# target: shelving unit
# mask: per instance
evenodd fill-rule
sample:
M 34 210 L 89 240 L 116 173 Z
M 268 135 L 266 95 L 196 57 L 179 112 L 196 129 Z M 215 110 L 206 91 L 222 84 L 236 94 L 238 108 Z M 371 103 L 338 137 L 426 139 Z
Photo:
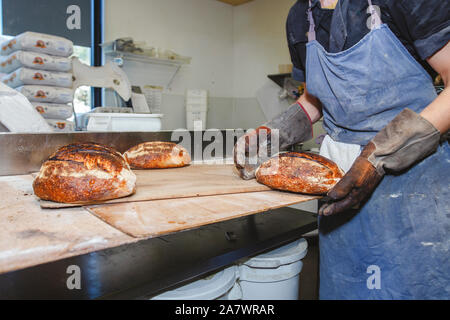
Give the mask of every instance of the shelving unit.
M 106 59 L 114 62 L 118 65 L 123 68 L 133 85 L 154 85 L 161 86 L 166 89 L 170 88 L 175 77 L 183 65 L 188 64 L 187 61 L 171 59 L 159 58 L 125 52 L 115 51 L 107 51 L 105 54 Z

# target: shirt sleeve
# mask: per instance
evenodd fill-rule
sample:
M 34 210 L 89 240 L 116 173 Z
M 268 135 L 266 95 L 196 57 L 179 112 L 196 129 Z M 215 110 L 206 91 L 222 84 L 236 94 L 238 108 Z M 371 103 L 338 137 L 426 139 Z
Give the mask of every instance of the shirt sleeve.
M 391 15 L 397 26 L 402 34 L 410 40 L 421 59 L 425 60 L 446 45 L 450 40 L 450 6 L 448 1 L 438 0 L 388 0 L 387 4 Z
M 292 77 L 296 80 L 301 82 L 305 82 L 305 68 L 304 64 L 306 57 L 306 44 L 307 42 L 305 25 L 304 21 L 304 13 L 306 12 L 304 6 L 302 2 L 298 1 L 291 9 L 288 16 L 286 24 L 286 32 L 287 38 L 291 59 L 293 66 L 293 70 Z

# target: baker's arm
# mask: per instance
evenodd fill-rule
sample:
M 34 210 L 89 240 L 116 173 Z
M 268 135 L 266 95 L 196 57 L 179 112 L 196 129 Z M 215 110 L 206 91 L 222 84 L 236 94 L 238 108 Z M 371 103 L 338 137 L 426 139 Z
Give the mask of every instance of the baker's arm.
M 321 105 L 318 99 L 308 94 L 306 88 L 304 93 L 295 104 L 291 105 L 288 109 L 275 117 L 265 124 L 239 138 L 234 148 L 234 163 L 241 177 L 246 180 L 253 179 L 257 168 L 271 156 L 288 147 L 297 143 L 307 141 L 313 138 L 313 132 L 312 128 L 313 124 L 321 118 Z
M 428 106 L 422 111 L 420 115 L 406 108 L 373 138 L 364 149 L 351 168 L 343 178 L 328 194 L 330 201 L 319 209 L 319 215 L 330 215 L 340 213 L 358 205 L 370 196 L 385 174 L 385 170 L 396 172 L 407 169 L 422 159 L 435 152 L 439 144 L 440 136 L 448 131 L 450 127 L 450 42 L 428 59 L 429 64 L 443 77 L 445 85 L 444 91 Z
M 322 116 L 322 105 L 320 101 L 315 97 L 310 94 L 309 93 L 306 88 L 306 83 L 304 83 L 304 88 L 305 88 L 304 92 L 297 101 L 303 106 L 305 110 L 308 114 L 313 124 L 317 122 Z
M 431 123 L 442 133 L 444 133 L 450 130 L 450 42 L 448 42 L 446 46 L 445 46 L 431 57 L 427 59 L 428 63 L 432 66 L 434 70 L 440 74 L 443 80 L 445 88 L 437 98 L 427 107 L 421 112 L 421 116 Z

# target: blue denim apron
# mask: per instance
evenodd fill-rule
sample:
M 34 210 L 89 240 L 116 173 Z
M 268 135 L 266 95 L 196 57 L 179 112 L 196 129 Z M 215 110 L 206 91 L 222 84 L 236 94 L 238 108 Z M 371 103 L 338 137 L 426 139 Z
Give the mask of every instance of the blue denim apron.
M 343 214 L 329 217 L 321 217 L 319 221 L 320 241 L 320 299 L 448 299 L 450 294 L 450 147 L 446 141 L 438 148 L 437 152 L 401 174 L 386 176 L 367 202 L 358 210 L 351 210 Z M 338 144 L 365 145 L 403 109 L 407 107 L 419 113 L 437 97 L 430 77 L 422 67 L 411 55 L 386 25 L 382 24 L 370 0 L 368 0 L 372 15 L 372 30 L 356 45 L 342 52 L 329 53 L 315 40 L 314 21 L 310 7 L 309 13 L 310 29 L 308 36 L 306 71 L 307 90 L 323 103 L 324 126 L 329 136 Z M 339 164 L 340 158 L 331 159 Z

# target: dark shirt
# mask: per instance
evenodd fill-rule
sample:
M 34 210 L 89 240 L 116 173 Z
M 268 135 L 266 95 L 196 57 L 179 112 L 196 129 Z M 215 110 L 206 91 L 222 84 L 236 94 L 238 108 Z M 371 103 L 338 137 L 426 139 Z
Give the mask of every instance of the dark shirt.
M 372 0 L 373 5 L 380 8 L 382 21 L 387 24 L 411 54 L 427 71 L 433 78 L 436 74 L 425 60 L 446 45 L 450 39 L 450 0 Z M 371 30 L 366 26 L 371 14 L 367 13 L 368 5 L 368 0 L 339 0 L 335 10 L 322 9 L 319 0 L 312 0 L 312 10 L 316 26 L 316 39 L 328 52 L 338 52 L 350 48 L 363 38 Z M 293 76 L 297 81 L 305 81 L 305 76 L 307 33 L 309 29 L 309 23 L 307 18 L 308 0 L 298 0 L 289 13 L 286 25 L 289 48 L 294 69 Z

